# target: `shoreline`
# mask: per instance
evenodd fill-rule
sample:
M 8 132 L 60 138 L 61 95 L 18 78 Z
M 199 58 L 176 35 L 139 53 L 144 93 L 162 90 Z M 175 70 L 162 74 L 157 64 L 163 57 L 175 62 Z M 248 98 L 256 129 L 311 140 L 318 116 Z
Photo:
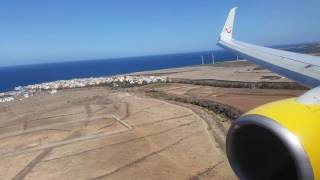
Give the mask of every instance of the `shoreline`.
M 60 80 L 51 82 L 22 86 L 16 87 L 14 91 L 4 93 L 0 93 L 0 103 L 9 102 L 16 100 L 21 100 L 38 94 L 44 92 L 48 94 L 54 94 L 61 90 L 68 89 L 84 88 L 93 87 L 98 87 L 100 86 L 117 88 L 120 87 L 131 87 L 140 86 L 152 83 L 168 82 L 168 78 L 163 76 L 159 77 L 153 76 L 130 76 L 122 75 L 120 76 L 103 77 L 91 78 L 86 78 L 66 80 Z
M 17 87 L 12 91 L 0 93 L 0 103 L 10 102 L 16 100 L 21 100 L 37 94 L 45 92 L 48 94 L 55 94 L 58 90 L 69 89 L 102 86 L 116 88 L 127 88 L 140 86 L 148 84 L 161 83 L 175 83 L 199 85 L 219 87 L 230 88 L 266 89 L 284 89 L 305 90 L 308 89 L 294 82 L 256 66 L 246 61 L 242 60 L 240 61 L 227 61 L 214 64 L 204 65 L 195 65 L 183 67 L 163 69 L 150 71 L 145 71 L 113 76 L 84 78 L 79 78 L 67 80 L 58 80 L 56 81 Z M 232 76 L 228 79 L 228 74 L 220 71 L 226 71 L 223 69 L 227 69 L 232 73 L 236 74 L 236 76 Z M 249 76 L 243 74 L 250 74 L 250 78 L 246 81 L 243 80 Z M 259 76 L 260 73 L 260 79 L 254 78 Z M 199 74 L 204 72 L 204 75 Z

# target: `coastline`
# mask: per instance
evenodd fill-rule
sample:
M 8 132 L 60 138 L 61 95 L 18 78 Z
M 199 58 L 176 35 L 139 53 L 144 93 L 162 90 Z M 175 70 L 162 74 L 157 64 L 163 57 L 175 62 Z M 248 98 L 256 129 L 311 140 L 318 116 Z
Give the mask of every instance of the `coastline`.
M 144 72 L 108 77 L 79 79 L 46 83 L 18 88 L 21 100 L 17 97 L 16 101 L 0 103 L 0 164 L 0 179 L 8 179 L 24 177 L 28 178 L 51 179 L 63 179 L 67 177 L 93 179 L 99 177 L 113 179 L 124 179 L 128 177 L 149 179 L 155 176 L 164 179 L 237 179 L 230 167 L 225 152 L 225 141 L 227 132 L 233 120 L 245 112 L 262 104 L 276 100 L 298 96 L 307 90 L 290 87 L 282 89 L 266 88 L 266 86 L 245 86 L 244 78 L 250 77 L 251 83 L 255 84 L 261 82 L 272 85 L 279 83 L 290 86 L 293 82 L 247 62 L 238 61 L 211 65 L 186 67 Z M 237 86 L 228 86 L 231 80 L 237 82 Z M 226 82 L 218 87 L 216 82 Z M 25 97 L 26 92 L 33 94 Z
M 145 71 L 126 74 L 113 76 L 90 78 L 80 78 L 68 80 L 60 80 L 56 81 L 17 87 L 12 91 L 0 93 L 0 103 L 9 102 L 16 100 L 21 100 L 40 93 L 55 94 L 58 90 L 89 87 L 100 86 L 112 87 L 115 88 L 120 87 L 125 88 L 139 86 L 156 83 L 176 83 L 200 85 L 209 86 L 231 88 L 267 89 L 294 89 L 305 90 L 306 88 L 298 84 L 276 74 L 245 61 L 241 60 L 242 61 L 231 61 L 221 62 L 216 64 L 198 65 L 149 71 Z M 228 72 L 224 70 L 228 68 Z

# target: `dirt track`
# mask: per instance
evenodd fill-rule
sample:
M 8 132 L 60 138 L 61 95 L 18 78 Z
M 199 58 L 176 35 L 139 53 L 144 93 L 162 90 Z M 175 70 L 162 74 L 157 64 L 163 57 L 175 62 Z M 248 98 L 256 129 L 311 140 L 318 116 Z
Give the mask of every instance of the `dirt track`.
M 140 96 L 131 93 L 112 91 L 105 88 L 90 88 L 92 89 L 71 90 L 60 92 L 55 95 L 39 95 L 25 100 L 0 105 L 0 179 L 199 179 L 236 179 L 227 162 L 224 152 L 224 139 L 228 124 L 218 124 L 213 122 L 221 121 L 220 117 L 212 115 L 198 107 L 188 105 L 172 103 Z
M 171 95 L 175 97 L 193 98 L 196 99 L 209 100 L 230 106 L 240 110 L 243 113 L 263 104 L 277 100 L 299 96 L 305 92 L 305 90 L 292 90 L 284 89 L 286 90 L 276 89 L 259 89 L 237 88 L 224 88 L 207 86 L 203 86 L 188 84 L 184 84 L 172 83 L 170 84 L 151 85 L 143 87 L 146 89 L 151 89 Z

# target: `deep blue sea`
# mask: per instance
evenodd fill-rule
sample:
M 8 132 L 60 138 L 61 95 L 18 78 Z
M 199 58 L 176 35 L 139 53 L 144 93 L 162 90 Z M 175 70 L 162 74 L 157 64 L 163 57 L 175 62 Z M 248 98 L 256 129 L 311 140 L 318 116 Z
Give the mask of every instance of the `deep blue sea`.
M 150 70 L 196 65 L 201 64 L 201 55 L 204 56 L 205 63 L 212 63 L 212 59 L 211 54 L 213 53 L 215 57 L 215 62 L 219 62 L 236 59 L 236 57 L 226 51 L 213 51 L 207 52 L 188 53 L 180 54 L 164 55 L 140 57 L 115 59 L 78 61 L 58 63 L 54 63 L 31 65 L 10 66 L 6 67 L 0 67 L 0 92 L 3 92 L 12 90 L 17 86 L 23 86 L 33 84 L 58 80 L 64 80 L 76 78 L 94 77 L 105 76 L 127 73 Z

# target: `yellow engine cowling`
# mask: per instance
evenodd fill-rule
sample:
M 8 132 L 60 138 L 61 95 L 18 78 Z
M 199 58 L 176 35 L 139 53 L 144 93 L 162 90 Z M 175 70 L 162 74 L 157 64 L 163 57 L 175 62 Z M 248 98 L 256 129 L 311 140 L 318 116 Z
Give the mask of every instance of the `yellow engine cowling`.
M 240 179 L 320 179 L 320 105 L 307 105 L 299 102 L 294 98 L 270 103 L 255 109 L 247 113 L 234 122 L 229 131 L 227 139 L 227 153 L 230 164 Z

